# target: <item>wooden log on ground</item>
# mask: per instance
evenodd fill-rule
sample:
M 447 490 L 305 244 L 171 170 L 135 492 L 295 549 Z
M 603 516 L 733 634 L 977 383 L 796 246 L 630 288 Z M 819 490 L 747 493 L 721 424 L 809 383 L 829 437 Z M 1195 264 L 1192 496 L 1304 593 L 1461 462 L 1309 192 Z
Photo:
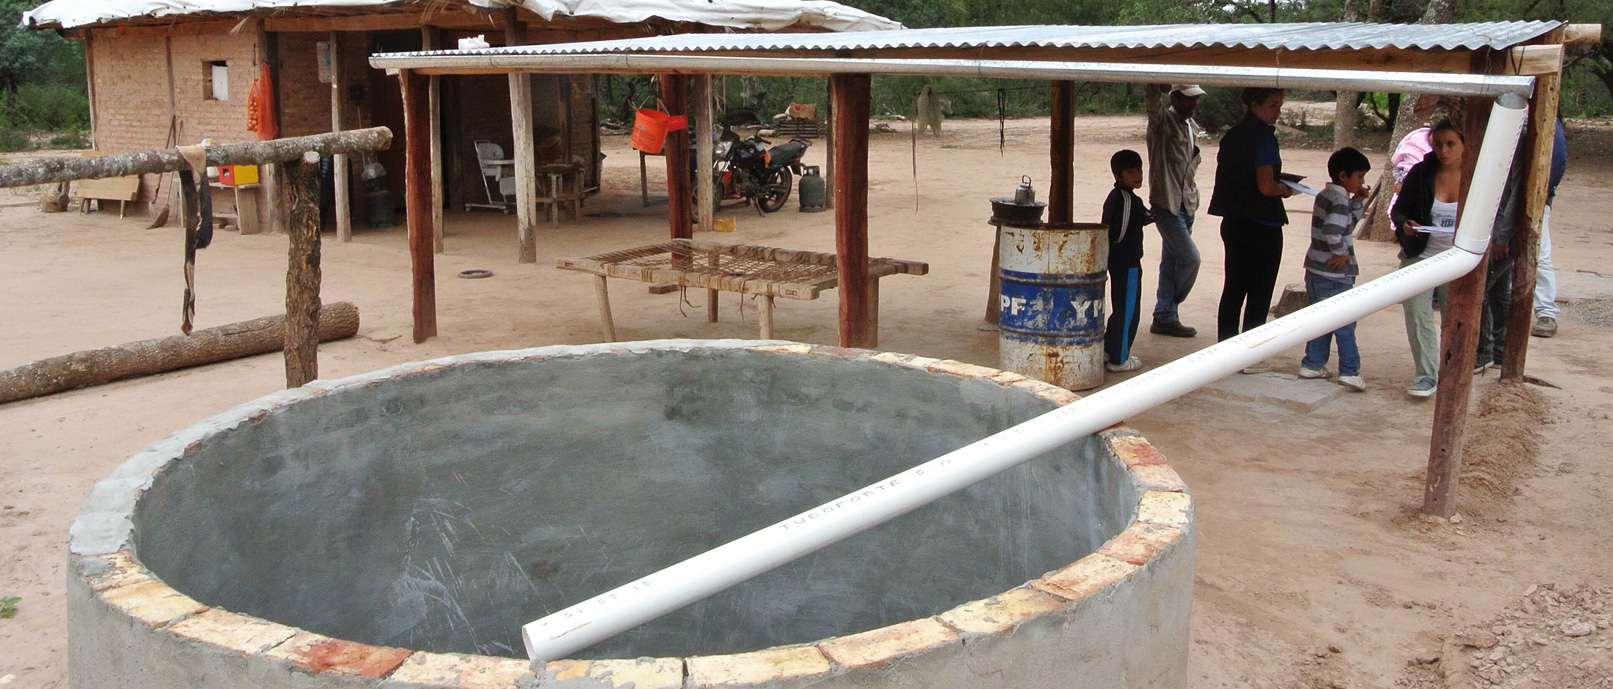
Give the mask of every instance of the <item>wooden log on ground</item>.
M 316 331 L 320 309 L 321 270 L 320 266 L 321 252 L 318 167 L 319 156 L 306 152 L 302 161 L 279 165 L 289 201 L 288 235 L 289 240 L 284 351 L 287 388 L 299 387 L 318 377 L 317 349 L 318 339 Z
M 195 331 L 190 336 L 179 335 L 140 341 L 45 359 L 0 372 L 0 403 L 12 402 L 84 387 L 278 351 L 285 345 L 285 316 L 276 315 Z M 350 302 L 337 302 L 320 309 L 317 333 L 321 343 L 355 336 L 360 322 L 358 309 Z
M 130 152 L 94 157 L 68 156 L 40 158 L 17 164 L 0 166 L 0 189 L 56 182 L 172 172 L 189 168 L 177 148 L 163 150 Z M 320 155 L 353 154 L 387 149 L 392 142 L 392 133 L 385 126 L 364 129 L 255 142 L 220 144 L 206 147 L 206 166 L 258 164 L 268 164 L 299 159 L 306 152 L 312 151 Z

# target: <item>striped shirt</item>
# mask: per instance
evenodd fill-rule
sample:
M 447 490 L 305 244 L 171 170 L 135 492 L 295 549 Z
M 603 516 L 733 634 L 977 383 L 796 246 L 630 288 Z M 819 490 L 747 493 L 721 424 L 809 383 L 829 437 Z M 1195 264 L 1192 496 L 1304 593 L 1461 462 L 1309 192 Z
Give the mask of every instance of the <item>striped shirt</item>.
M 1354 254 L 1352 231 L 1363 215 L 1363 206 L 1360 201 L 1352 200 L 1346 190 L 1338 184 L 1329 183 L 1317 194 L 1312 214 L 1311 241 L 1304 260 L 1305 269 L 1312 274 L 1331 279 L 1353 282 L 1360 271 Z M 1333 256 L 1350 256 L 1349 264 L 1335 271 L 1325 265 Z

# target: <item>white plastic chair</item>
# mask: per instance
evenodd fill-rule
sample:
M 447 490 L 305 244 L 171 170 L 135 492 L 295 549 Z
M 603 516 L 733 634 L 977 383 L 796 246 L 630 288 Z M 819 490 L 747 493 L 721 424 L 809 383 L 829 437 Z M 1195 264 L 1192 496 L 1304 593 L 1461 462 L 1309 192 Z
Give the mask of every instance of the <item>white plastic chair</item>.
M 507 174 L 509 164 L 495 162 L 505 159 L 502 147 L 490 141 L 484 140 L 476 140 L 474 146 L 487 199 L 486 204 L 466 204 L 466 209 L 475 208 L 487 208 L 499 210 L 508 213 L 513 206 L 512 198 L 516 195 L 516 180 L 512 174 Z M 499 198 L 495 199 L 492 192 L 493 186 L 488 183 L 490 177 L 501 193 Z

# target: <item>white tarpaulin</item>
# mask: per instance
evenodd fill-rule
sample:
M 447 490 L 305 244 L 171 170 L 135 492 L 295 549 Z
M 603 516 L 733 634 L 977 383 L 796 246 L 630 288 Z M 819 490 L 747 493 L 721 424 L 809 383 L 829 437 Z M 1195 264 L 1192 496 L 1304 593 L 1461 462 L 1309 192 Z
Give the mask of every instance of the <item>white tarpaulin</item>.
M 902 28 L 900 24 L 886 18 L 828 0 L 468 0 L 471 4 L 491 11 L 517 5 L 551 21 L 556 17 L 601 19 L 617 23 L 635 23 L 655 18 L 739 29 L 775 31 L 793 27 L 799 29 L 810 27 L 833 31 L 864 31 Z M 23 28 L 67 28 L 139 18 L 172 17 L 201 14 L 226 14 L 309 8 L 355 8 L 403 4 L 397 0 L 52 0 L 22 15 Z

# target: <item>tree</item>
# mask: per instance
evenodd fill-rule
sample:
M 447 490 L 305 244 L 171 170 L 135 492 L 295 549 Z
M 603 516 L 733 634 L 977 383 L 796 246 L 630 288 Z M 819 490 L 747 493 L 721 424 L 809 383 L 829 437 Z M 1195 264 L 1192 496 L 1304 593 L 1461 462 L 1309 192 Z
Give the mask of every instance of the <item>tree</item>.
M 76 82 L 83 81 L 82 61 L 77 48 L 52 31 L 43 31 L 20 27 L 21 14 L 37 4 L 31 0 L 0 0 L 0 87 L 8 96 L 13 95 L 23 84 L 45 82 L 61 83 L 67 77 Z

